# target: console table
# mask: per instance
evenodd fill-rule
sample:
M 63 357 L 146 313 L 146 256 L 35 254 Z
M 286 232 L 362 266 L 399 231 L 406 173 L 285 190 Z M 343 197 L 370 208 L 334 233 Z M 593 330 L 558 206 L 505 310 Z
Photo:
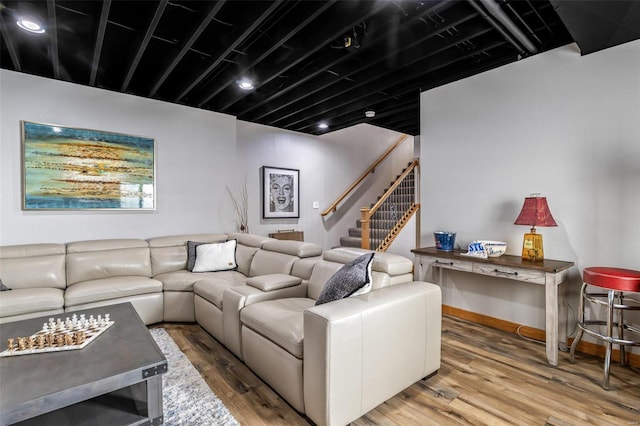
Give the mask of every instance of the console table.
M 566 326 L 567 314 L 564 287 L 559 285 L 565 281 L 569 268 L 575 264 L 571 262 L 546 259 L 538 262 L 523 260 L 520 256 L 504 255 L 494 258 L 485 259 L 463 255 L 464 251 L 456 250 L 449 252 L 439 250 L 434 247 L 412 249 L 415 256 L 415 272 L 418 280 L 424 280 L 428 267 L 438 268 L 439 272 L 437 284 L 442 286 L 442 270 L 446 269 L 510 279 L 545 286 L 546 348 L 546 353 L 549 363 L 556 367 L 558 363 L 558 347 L 564 351 L 568 351 Z
M 304 241 L 304 235 L 303 231 L 287 230 L 278 230 L 277 232 L 268 234 L 269 237 L 281 240 L 287 240 Z

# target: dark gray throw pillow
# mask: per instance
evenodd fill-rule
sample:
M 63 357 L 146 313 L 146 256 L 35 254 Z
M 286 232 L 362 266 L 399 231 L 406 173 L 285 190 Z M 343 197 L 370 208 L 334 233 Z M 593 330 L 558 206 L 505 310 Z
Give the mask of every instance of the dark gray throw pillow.
M 367 253 L 346 264 L 342 267 L 326 282 L 320 295 L 316 301 L 316 306 L 350 296 L 369 283 L 369 266 L 373 259 L 375 253 Z
M 5 285 L 4 284 L 0 278 L 0 291 L 7 291 L 12 289 L 9 288 Z
M 201 242 L 187 241 L 187 250 L 188 254 L 187 265 L 187 270 L 191 272 L 192 272 L 193 269 L 195 265 L 196 259 L 196 247 L 202 244 L 207 244 L 203 242 Z

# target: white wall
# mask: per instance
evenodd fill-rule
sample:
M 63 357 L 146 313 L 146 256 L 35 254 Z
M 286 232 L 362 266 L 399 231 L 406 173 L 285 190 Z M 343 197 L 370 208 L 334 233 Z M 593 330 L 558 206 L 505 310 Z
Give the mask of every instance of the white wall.
M 640 270 L 640 258 L 637 247 L 640 239 L 640 77 L 640 40 L 581 57 L 576 45 L 566 46 L 460 81 L 421 93 L 422 246 L 433 245 L 432 231 L 457 230 L 457 243 L 463 248 L 475 238 L 508 241 L 508 254 L 519 255 L 526 227 L 513 224 L 527 195 L 536 191 L 546 196 L 558 228 L 537 228 L 544 237 L 545 258 L 574 261 L 569 284 L 571 296 L 570 325 L 575 323 L 580 278 L 579 273 L 584 267 L 602 265 Z M 542 287 L 461 273 L 448 273 L 444 293 L 444 304 L 544 329 L 544 296 Z
M 244 181 L 246 175 L 249 198 L 249 226 L 250 232 L 263 235 L 280 230 L 293 229 L 305 232 L 305 241 L 322 245 L 325 239 L 321 224 L 319 209 L 312 209 L 312 202 L 320 200 L 325 180 L 325 151 L 320 140 L 316 136 L 282 130 L 277 128 L 241 121 L 237 121 L 238 155 L 242 160 L 237 173 L 242 176 L 238 182 Z M 286 168 L 299 170 L 300 197 L 299 204 L 300 218 L 282 219 L 262 219 L 262 202 L 261 175 L 263 166 Z M 240 190 L 240 184 L 238 183 L 236 191 Z
M 232 116 L 106 91 L 4 70 L 0 70 L 0 169 L 1 206 L 0 211 L 0 243 L 5 244 L 48 242 L 64 242 L 76 240 L 125 237 L 140 238 L 190 232 L 221 232 L 229 230 L 232 225 L 233 213 L 225 193 L 225 184 L 231 183 L 236 163 L 236 120 Z M 20 120 L 40 122 L 138 135 L 155 138 L 157 149 L 156 158 L 157 210 L 152 212 L 110 211 L 21 211 L 21 159 Z
M 397 133 L 365 124 L 318 137 L 240 121 L 231 116 L 4 70 L 0 71 L 0 245 L 110 238 L 140 238 L 185 233 L 237 231 L 239 226 L 227 188 L 237 194 L 246 176 L 250 211 L 249 226 L 251 232 L 263 235 L 282 229 L 297 229 L 305 232 L 305 239 L 328 248 L 338 244 L 338 240 L 359 216 L 359 208 L 371 202 L 401 169 L 409 142 L 400 149 L 400 160 L 390 160 L 366 182 L 367 191 L 360 191 L 329 220 L 323 220 L 319 213 L 397 139 Z M 119 211 L 27 211 L 21 210 L 20 120 L 72 126 L 151 137 L 156 139 L 157 209 L 151 212 Z M 260 167 L 266 166 L 300 169 L 301 198 L 299 219 L 261 219 Z M 313 200 L 320 202 L 320 209 L 312 209 Z

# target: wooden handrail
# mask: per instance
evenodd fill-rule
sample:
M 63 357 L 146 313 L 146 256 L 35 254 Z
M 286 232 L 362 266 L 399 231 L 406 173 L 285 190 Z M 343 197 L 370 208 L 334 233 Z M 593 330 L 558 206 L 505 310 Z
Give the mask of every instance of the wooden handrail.
M 402 143 L 408 136 L 403 134 L 396 141 L 393 146 L 392 146 L 375 162 L 345 191 L 325 210 L 321 214 L 323 217 L 331 213 L 336 211 L 338 204 L 348 196 L 369 174 L 373 172 L 378 165 L 388 157 L 390 153 Z

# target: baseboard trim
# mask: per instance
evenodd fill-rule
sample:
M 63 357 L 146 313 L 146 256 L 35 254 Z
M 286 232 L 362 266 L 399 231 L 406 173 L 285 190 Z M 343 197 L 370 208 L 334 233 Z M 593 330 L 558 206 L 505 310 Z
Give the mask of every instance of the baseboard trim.
M 470 321 L 479 324 L 522 336 L 542 342 L 546 342 L 546 334 L 544 330 L 539 329 L 500 319 L 474 312 L 468 311 L 448 305 L 442 305 L 442 313 L 454 317 Z M 576 351 L 585 354 L 597 356 L 604 359 L 605 353 L 605 347 L 594 343 L 582 340 L 577 346 Z M 640 367 L 640 355 L 626 351 L 629 361 L 629 365 L 636 367 Z M 614 349 L 612 355 L 612 360 L 618 362 L 620 354 L 619 349 Z M 573 338 L 569 338 L 569 345 L 573 343 Z

